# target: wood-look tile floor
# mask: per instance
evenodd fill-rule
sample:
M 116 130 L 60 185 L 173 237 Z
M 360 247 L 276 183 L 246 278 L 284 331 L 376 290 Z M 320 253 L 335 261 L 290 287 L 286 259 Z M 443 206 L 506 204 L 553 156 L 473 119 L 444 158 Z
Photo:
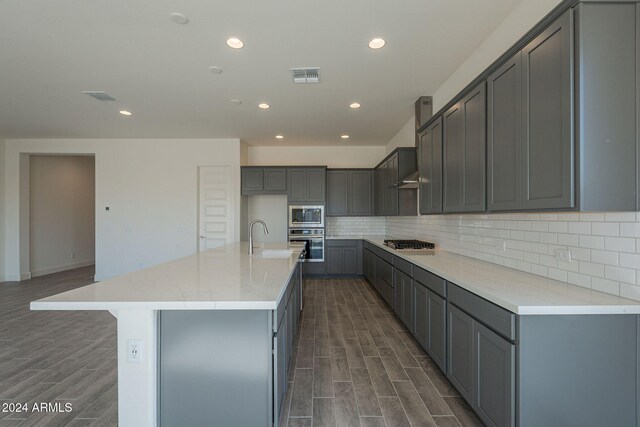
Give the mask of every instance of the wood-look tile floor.
M 116 319 L 106 311 L 30 311 L 29 303 L 34 300 L 92 283 L 94 272 L 93 266 L 40 277 L 19 283 L 9 282 L 0 283 L 0 426 L 82 426 L 97 425 L 104 426 L 117 425 L 117 400 Z M 34 403 L 50 403 L 71 404 L 72 412 L 32 412 Z M 28 404 L 29 412 L 2 412 L 4 403 Z
M 481 424 L 453 387 L 419 346 L 377 293 L 366 280 L 340 279 L 336 280 L 306 280 L 304 288 L 304 308 L 295 347 L 294 362 L 289 373 L 290 386 L 285 399 L 281 426 L 475 426 Z M 117 426 L 117 396 L 116 321 L 109 313 L 102 311 L 30 311 L 28 302 L 94 282 L 93 267 L 87 267 L 16 283 L 0 283 L 0 411 L 3 403 L 27 403 L 31 410 L 33 403 L 71 403 L 73 410 L 67 413 L 50 413 L 42 412 L 14 413 L 0 412 L 0 426 Z
M 358 279 L 338 279 L 334 280 L 305 280 L 303 295 L 304 306 L 289 375 L 289 388 L 284 402 L 280 425 L 289 427 L 306 426 L 320 427 L 325 426 L 483 426 L 454 388 L 393 313 L 391 309 L 367 281 Z

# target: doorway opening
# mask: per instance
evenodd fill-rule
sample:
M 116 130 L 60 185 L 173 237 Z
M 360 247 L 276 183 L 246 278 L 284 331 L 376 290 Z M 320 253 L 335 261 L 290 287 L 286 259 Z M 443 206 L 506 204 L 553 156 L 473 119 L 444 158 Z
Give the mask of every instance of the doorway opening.
M 29 155 L 29 240 L 29 269 L 31 278 L 68 270 L 95 265 L 95 157 L 91 155 Z

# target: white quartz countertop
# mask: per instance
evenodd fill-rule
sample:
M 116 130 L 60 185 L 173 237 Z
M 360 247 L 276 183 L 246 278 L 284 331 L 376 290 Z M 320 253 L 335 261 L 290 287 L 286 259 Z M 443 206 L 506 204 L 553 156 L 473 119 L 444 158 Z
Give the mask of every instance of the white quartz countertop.
M 178 309 L 276 309 L 296 266 L 302 247 L 285 244 L 268 244 L 256 249 L 256 253 L 250 257 L 247 252 L 249 244 L 242 242 L 210 250 L 90 285 L 48 297 L 31 303 L 31 310 L 105 310 L 138 309 L 163 310 Z M 292 249 L 292 255 L 286 258 L 262 258 L 264 249 L 271 250 Z
M 362 236 L 363 239 L 399 257 L 408 261 L 516 314 L 523 315 L 572 314 L 640 314 L 640 302 L 565 283 L 442 250 L 435 251 L 432 255 L 414 254 L 393 250 L 383 244 L 384 236 Z M 333 236 L 337 239 L 343 237 Z

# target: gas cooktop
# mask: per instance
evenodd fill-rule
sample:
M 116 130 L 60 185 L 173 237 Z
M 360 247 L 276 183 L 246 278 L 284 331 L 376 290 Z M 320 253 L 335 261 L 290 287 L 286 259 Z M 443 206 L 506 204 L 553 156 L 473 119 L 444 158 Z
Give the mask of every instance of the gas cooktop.
M 430 242 L 408 239 L 385 239 L 384 244 L 396 250 L 431 250 L 435 249 L 435 244 Z

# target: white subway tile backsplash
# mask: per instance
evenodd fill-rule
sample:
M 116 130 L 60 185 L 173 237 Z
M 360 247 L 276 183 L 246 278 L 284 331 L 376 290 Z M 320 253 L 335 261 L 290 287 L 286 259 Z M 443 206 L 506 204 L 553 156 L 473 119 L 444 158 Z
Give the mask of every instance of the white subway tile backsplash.
M 632 284 L 636 284 L 636 270 L 632 269 L 612 266 L 607 265 L 605 268 L 605 278 L 608 279 L 622 282 Z
M 336 218 L 328 219 L 328 233 L 335 234 L 384 234 L 400 238 L 415 238 L 433 241 L 443 249 L 508 267 L 604 292 L 629 297 L 640 300 L 640 213 L 616 212 L 601 213 L 556 213 L 522 214 L 443 215 L 411 217 L 387 217 L 381 222 L 369 217 L 363 218 L 356 224 Z M 567 249 L 571 251 L 572 262 L 557 261 L 555 249 Z
M 616 237 L 606 237 L 605 246 L 606 250 L 625 252 L 635 252 L 635 248 L 636 244 L 635 239 L 630 238 Z
M 627 237 L 640 237 L 640 223 L 634 223 L 636 222 L 632 223 L 620 223 L 620 236 Z

